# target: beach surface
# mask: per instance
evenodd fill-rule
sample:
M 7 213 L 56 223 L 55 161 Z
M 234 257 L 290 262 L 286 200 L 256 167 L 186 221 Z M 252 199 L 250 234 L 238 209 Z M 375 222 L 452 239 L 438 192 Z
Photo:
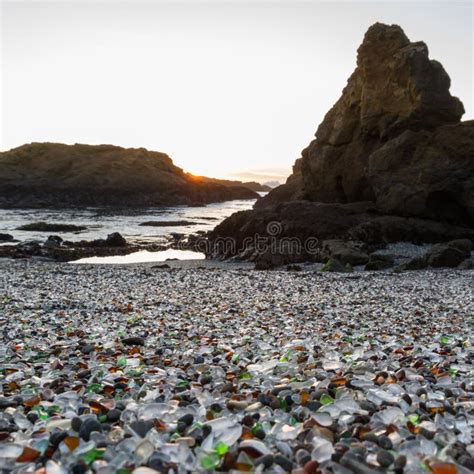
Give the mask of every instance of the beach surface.
M 207 471 L 306 472 L 401 472 L 469 472 L 473 469 L 474 353 L 472 344 L 474 307 L 473 294 L 474 271 L 370 272 L 327 274 L 311 270 L 258 272 L 249 265 L 201 261 L 169 263 L 172 268 L 160 268 L 155 264 L 123 265 L 80 265 L 0 260 L 0 364 L 2 383 L 0 397 L 0 468 L 17 472 L 65 472 L 135 473 Z

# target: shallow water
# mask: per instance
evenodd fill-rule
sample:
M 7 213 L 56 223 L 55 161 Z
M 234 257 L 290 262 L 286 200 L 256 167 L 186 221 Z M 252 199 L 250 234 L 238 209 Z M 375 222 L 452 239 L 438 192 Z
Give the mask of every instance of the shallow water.
M 235 200 L 195 207 L 184 207 L 129 209 L 116 210 L 95 208 L 75 209 L 0 209 L 0 233 L 12 234 L 17 241 L 35 241 L 44 242 L 50 234 L 58 234 L 65 240 L 77 241 L 104 238 L 112 232 L 119 232 L 130 242 L 160 242 L 173 233 L 191 234 L 200 231 L 209 231 L 231 214 L 238 211 L 250 209 L 256 200 Z M 76 232 L 48 232 L 26 231 L 16 230 L 23 225 L 41 221 L 52 223 L 63 223 L 87 226 L 87 230 Z M 182 220 L 191 221 L 193 225 L 158 227 L 140 226 L 144 221 L 159 221 L 173 221 Z
M 201 260 L 205 259 L 205 255 L 202 253 L 186 250 L 182 250 L 168 249 L 168 250 L 156 252 L 152 252 L 144 250 L 125 255 L 110 256 L 104 257 L 93 257 L 85 258 L 71 262 L 73 264 L 128 264 L 150 262 L 163 262 L 170 259 L 187 260 Z

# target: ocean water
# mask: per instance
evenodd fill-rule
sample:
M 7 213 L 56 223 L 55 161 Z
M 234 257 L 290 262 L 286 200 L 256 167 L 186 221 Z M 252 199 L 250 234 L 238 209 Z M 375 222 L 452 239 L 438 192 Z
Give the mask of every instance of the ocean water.
M 44 242 L 50 234 L 60 235 L 64 240 L 76 241 L 103 238 L 113 232 L 120 232 L 129 242 L 152 242 L 157 243 L 165 241 L 167 236 L 173 233 L 191 234 L 200 231 L 209 231 L 231 214 L 238 211 L 250 209 L 256 200 L 234 200 L 197 207 L 187 207 L 183 206 L 166 208 L 153 208 L 116 210 L 92 208 L 78 209 L 0 209 L 0 233 L 7 233 L 13 235 L 16 240 L 22 242 Z M 43 232 L 18 230 L 19 226 L 40 221 L 51 223 L 71 224 L 85 226 L 86 230 L 78 232 Z M 158 227 L 140 226 L 144 221 L 179 221 L 189 221 L 193 225 L 187 225 Z

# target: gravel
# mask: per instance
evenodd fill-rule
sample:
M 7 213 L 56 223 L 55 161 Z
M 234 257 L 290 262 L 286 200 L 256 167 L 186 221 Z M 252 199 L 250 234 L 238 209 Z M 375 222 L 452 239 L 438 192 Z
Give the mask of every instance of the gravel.
M 168 269 L 153 269 L 150 265 L 90 266 L 17 261 L 0 261 L 0 471 L 5 472 L 137 474 L 227 471 L 240 472 L 350 473 L 391 472 L 424 473 L 468 473 L 472 470 L 474 413 L 473 271 L 433 271 L 393 273 L 322 274 L 314 271 L 288 272 L 258 272 L 245 267 L 193 265 Z

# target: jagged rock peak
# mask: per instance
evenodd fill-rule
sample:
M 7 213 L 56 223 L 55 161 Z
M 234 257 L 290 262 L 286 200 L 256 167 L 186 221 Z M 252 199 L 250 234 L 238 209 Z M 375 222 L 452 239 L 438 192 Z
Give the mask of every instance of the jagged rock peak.
M 349 79 L 341 97 L 325 117 L 316 134 L 317 139 L 332 145 L 344 144 L 353 139 L 358 133 L 382 139 L 387 139 L 407 129 L 417 130 L 431 128 L 444 124 L 458 122 L 464 113 L 464 108 L 461 102 L 450 94 L 450 78 L 440 63 L 429 58 L 427 45 L 422 42 L 411 43 L 399 25 L 385 25 L 377 22 L 369 28 L 361 45 L 358 49 L 357 68 Z

